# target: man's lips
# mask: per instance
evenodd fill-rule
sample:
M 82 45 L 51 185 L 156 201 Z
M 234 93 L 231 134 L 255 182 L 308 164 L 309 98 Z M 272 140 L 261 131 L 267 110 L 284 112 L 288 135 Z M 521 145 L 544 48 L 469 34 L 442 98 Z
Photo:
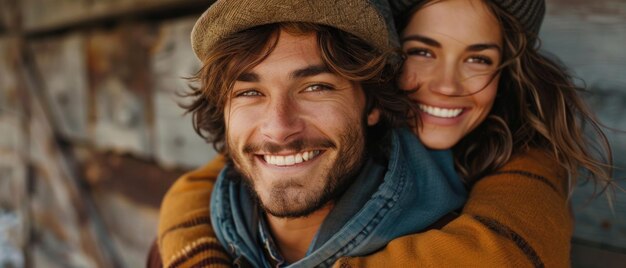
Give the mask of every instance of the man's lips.
M 321 151 L 319 150 L 312 150 L 290 154 L 285 155 L 271 154 L 258 154 L 258 156 L 262 158 L 267 164 L 278 166 L 292 166 L 301 163 L 309 161 L 313 159 L 319 155 Z

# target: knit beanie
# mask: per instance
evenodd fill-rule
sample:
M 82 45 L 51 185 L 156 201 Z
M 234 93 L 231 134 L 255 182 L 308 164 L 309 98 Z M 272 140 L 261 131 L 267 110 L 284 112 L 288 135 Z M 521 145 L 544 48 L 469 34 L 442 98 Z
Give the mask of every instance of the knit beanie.
M 545 4 L 545 0 L 486 0 L 493 2 L 501 8 L 516 18 L 524 28 L 528 35 L 533 36 L 537 36 L 546 11 Z M 395 19 L 397 28 L 401 30 L 405 27 L 414 11 L 415 6 L 425 1 L 426 0 L 389 0 L 389 4 Z
M 355 35 L 381 51 L 387 51 L 399 46 L 397 33 L 389 5 L 387 0 L 218 0 L 206 10 L 196 22 L 191 34 L 191 40 L 193 51 L 200 60 L 204 59 L 207 52 L 216 44 L 229 35 L 250 28 L 266 24 L 285 22 L 299 22 L 314 23 L 333 27 Z

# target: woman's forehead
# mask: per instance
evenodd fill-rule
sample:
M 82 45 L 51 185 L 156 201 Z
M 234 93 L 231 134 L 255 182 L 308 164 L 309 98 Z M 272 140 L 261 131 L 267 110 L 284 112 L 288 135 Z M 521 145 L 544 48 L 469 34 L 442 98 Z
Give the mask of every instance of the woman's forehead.
M 410 20 L 403 33 L 403 38 L 415 34 L 426 35 L 432 38 L 449 38 L 469 44 L 480 43 L 501 43 L 501 31 L 498 21 L 486 4 L 479 0 L 446 0 L 427 4 L 415 11 Z

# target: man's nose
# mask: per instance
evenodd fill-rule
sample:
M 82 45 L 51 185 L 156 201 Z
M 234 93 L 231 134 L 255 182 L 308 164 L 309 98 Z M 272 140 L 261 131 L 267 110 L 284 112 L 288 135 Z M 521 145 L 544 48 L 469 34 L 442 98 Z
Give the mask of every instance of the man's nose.
M 280 143 L 288 142 L 298 136 L 298 134 L 303 132 L 304 128 L 304 124 L 301 112 L 295 100 L 288 98 L 271 100 L 267 107 L 266 111 L 263 115 L 259 115 L 262 119 L 261 128 L 260 133 L 269 141 Z

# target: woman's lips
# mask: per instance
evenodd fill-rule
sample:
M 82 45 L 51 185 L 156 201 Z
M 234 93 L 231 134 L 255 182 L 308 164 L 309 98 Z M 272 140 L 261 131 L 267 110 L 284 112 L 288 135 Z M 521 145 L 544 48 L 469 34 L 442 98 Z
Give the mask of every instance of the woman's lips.
M 470 108 L 456 107 L 440 107 L 428 105 L 422 103 L 418 103 L 418 107 L 420 111 L 420 117 L 422 122 L 427 124 L 445 127 L 456 126 L 454 125 L 460 124 L 471 109 Z
M 440 118 L 453 118 L 458 117 L 462 113 L 464 109 L 462 108 L 446 108 L 431 106 L 423 104 L 418 104 L 419 109 L 423 112 L 431 116 L 437 117 Z

